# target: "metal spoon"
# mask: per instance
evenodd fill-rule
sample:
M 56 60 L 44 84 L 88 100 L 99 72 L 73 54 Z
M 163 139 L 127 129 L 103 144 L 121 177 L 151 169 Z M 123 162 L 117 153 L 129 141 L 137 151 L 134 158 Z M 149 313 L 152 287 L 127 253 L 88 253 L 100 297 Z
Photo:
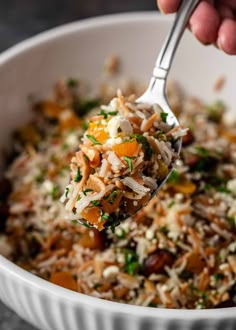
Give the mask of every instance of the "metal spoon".
M 167 122 L 171 127 L 179 126 L 179 122 L 172 111 L 168 103 L 166 96 L 166 81 L 173 59 L 182 36 L 188 21 L 199 0 L 183 0 L 174 22 L 171 30 L 165 41 L 155 64 L 151 80 L 147 89 L 143 95 L 135 101 L 138 103 L 144 103 L 153 105 L 156 104 L 166 113 L 168 113 Z M 133 214 L 123 214 L 115 221 L 105 223 L 105 227 L 115 226 Z M 159 191 L 168 178 L 171 173 L 173 168 L 170 168 L 168 175 L 160 182 L 158 182 L 158 189 L 152 194 L 151 199 Z M 182 140 L 180 137 L 174 145 L 175 151 L 179 154 L 181 150 Z M 90 225 L 82 219 L 78 220 L 78 222 L 89 227 Z M 140 208 L 140 207 L 133 212 L 136 213 Z

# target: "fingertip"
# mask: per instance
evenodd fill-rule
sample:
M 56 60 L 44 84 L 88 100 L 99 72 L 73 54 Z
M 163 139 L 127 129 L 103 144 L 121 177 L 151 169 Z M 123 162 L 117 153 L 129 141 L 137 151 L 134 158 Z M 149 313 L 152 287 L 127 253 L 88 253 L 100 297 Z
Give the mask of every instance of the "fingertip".
M 173 13 L 177 11 L 180 5 L 181 1 L 182 0 L 158 0 L 157 3 L 160 10 L 162 12 L 166 14 Z
M 224 19 L 219 29 L 217 43 L 218 47 L 226 53 L 230 55 L 236 55 L 236 23 L 234 20 L 230 19 L 226 18 L 228 19 Z
M 220 19 L 216 9 L 210 4 L 206 1 L 202 1 L 198 6 L 190 19 L 190 28 L 193 33 L 199 41 L 206 45 L 208 44 L 215 43 L 217 39 L 217 34 L 220 23 Z

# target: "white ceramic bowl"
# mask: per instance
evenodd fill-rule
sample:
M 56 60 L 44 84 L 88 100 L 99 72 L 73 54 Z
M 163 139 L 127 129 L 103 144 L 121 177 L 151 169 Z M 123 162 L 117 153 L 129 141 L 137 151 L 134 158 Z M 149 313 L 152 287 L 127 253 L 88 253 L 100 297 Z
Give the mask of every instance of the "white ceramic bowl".
M 16 46 L 7 51 L 0 56 L 0 149 L 8 144 L 10 133 L 12 129 L 29 118 L 30 112 L 26 97 L 31 93 L 42 95 L 47 92 L 58 78 L 65 77 L 77 76 L 96 84 L 105 58 L 109 55 L 114 53 L 122 58 L 123 70 L 127 77 L 137 78 L 140 82 L 148 79 L 158 50 L 172 22 L 172 18 L 164 18 L 155 13 L 132 13 L 91 19 L 71 24 L 49 31 Z M 236 328 L 236 308 L 212 310 L 170 310 L 139 307 L 105 301 L 67 290 L 47 282 L 27 272 L 0 256 L 0 299 L 24 319 L 40 329 L 63 330 L 130 330 L 141 329 L 150 330 L 159 329 L 163 330 L 194 329 L 208 330 L 215 329 L 227 330 Z M 235 87 L 236 83 L 236 60 L 227 56 L 212 48 L 201 47 L 187 32 L 174 63 L 171 75 L 182 83 L 190 93 L 200 96 L 211 101 L 216 98 L 224 98 L 232 109 L 236 101 Z M 227 83 L 221 93 L 214 95 L 212 87 L 214 81 L 221 75 L 226 75 Z

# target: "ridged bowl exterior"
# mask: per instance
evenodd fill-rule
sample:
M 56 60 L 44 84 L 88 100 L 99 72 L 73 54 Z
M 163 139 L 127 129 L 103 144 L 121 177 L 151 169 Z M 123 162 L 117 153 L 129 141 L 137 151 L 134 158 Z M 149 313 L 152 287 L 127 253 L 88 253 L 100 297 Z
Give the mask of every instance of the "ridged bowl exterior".
M 195 311 L 189 310 L 174 310 L 147 308 L 143 307 L 125 305 L 106 301 L 80 294 L 58 287 L 39 278 L 19 268 L 0 256 L 0 297 L 3 302 L 25 320 L 31 323 L 36 327 L 43 330 L 71 330 L 75 329 L 80 330 L 236 330 L 236 308 L 216 310 Z
M 92 19 L 68 25 L 48 32 L 24 42 L 0 55 L 0 110 L 1 114 L 0 129 L 0 148 L 8 144 L 11 130 L 29 118 L 27 99 L 29 92 L 33 91 L 39 96 L 45 95 L 55 81 L 62 76 L 67 77 L 80 75 L 97 85 L 97 80 L 92 78 L 99 76 L 105 57 L 112 53 L 117 53 L 122 59 L 123 69 L 127 76 L 147 80 L 154 62 L 157 50 L 170 27 L 171 19 L 165 19 L 154 13 L 133 13 Z M 115 303 L 91 297 L 64 289 L 41 279 L 25 271 L 0 255 L 0 299 L 20 316 L 41 330 L 199 330 L 231 330 L 236 329 L 236 308 L 212 310 L 173 310 L 149 308 Z M 236 72 L 236 61 L 225 56 L 213 49 L 207 49 L 194 42 L 192 37 L 186 36 L 172 70 L 173 76 L 180 77 L 182 83 L 202 97 L 214 97 L 212 90 L 209 86 L 217 77 L 223 73 L 233 79 L 224 90 L 224 96 L 230 106 L 236 104 L 233 89 L 236 83 L 235 74 L 232 78 L 232 72 Z M 100 46 L 94 51 L 98 41 Z M 209 73 L 203 77 L 203 72 Z

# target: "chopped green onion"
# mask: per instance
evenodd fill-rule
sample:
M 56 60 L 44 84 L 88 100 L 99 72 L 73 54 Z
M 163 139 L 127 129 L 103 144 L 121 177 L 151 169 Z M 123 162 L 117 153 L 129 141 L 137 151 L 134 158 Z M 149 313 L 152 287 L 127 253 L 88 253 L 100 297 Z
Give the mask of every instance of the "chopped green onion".
M 144 151 L 145 156 L 145 160 L 149 160 L 151 157 L 153 153 L 153 151 L 146 137 L 140 134 L 134 134 L 130 137 L 137 139 L 135 140 L 140 144 L 142 144 L 142 147 Z
M 100 201 L 99 200 L 90 201 L 92 202 L 90 203 L 94 206 L 99 206 L 100 205 Z
M 69 190 L 68 186 L 65 190 L 65 196 L 67 199 L 69 191 Z
M 99 115 L 103 115 L 105 120 L 106 119 L 108 118 L 108 115 L 113 116 L 117 115 L 118 112 L 116 111 L 111 112 L 107 112 L 102 109 Z
M 80 168 L 78 168 L 77 171 L 76 178 L 75 176 L 74 182 L 79 182 L 82 178 L 81 171 L 80 173 Z
M 161 116 L 162 121 L 166 123 L 167 121 L 168 113 L 164 112 L 161 112 L 160 116 Z
M 223 279 L 224 278 L 224 274 L 220 273 L 216 273 L 214 276 L 214 280 L 217 282 Z
M 84 190 L 83 193 L 86 197 L 88 192 L 92 192 L 95 190 L 91 189 L 88 188 Z
M 177 170 L 173 169 L 167 181 L 167 183 L 175 184 L 179 183 L 180 177 L 180 175 Z
M 204 157 L 208 157 L 209 155 L 209 151 L 203 147 L 195 147 L 195 151 L 199 156 Z
M 78 86 L 78 80 L 71 78 L 69 80 L 68 78 L 67 85 L 69 88 L 74 88 Z
M 89 162 L 89 158 L 85 155 L 83 153 L 83 157 L 85 160 L 87 164 Z
M 96 140 L 94 136 L 88 135 L 85 136 L 94 144 L 92 145 L 103 145 L 101 143 Z
M 123 158 L 128 165 L 130 172 L 134 171 L 133 170 L 133 166 L 132 161 L 133 160 L 137 157 L 132 157 L 124 156 Z
M 50 193 L 51 196 L 54 201 L 58 196 L 59 194 L 59 189 L 60 189 L 58 185 L 54 185 Z

